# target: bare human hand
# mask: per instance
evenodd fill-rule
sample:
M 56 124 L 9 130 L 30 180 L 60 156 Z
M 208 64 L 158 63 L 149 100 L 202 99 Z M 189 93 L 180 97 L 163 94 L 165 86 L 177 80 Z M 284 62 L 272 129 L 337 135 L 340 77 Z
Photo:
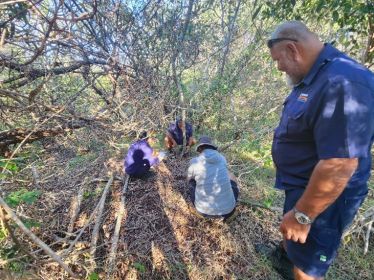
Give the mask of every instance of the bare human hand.
M 285 239 L 289 240 L 293 240 L 295 242 L 305 243 L 306 240 L 311 226 L 310 224 L 305 225 L 298 223 L 294 216 L 293 210 L 291 210 L 285 214 L 283 218 L 280 226 L 280 230 L 284 238 Z

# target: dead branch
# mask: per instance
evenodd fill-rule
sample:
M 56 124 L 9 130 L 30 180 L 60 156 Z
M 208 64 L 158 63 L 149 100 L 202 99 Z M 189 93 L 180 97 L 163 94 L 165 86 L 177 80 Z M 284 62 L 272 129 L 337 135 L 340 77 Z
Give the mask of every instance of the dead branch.
M 226 150 L 232 146 L 235 145 L 239 144 L 242 140 L 239 135 L 238 137 L 237 137 L 233 140 L 227 143 L 221 147 L 219 149 L 220 152 L 222 152 Z
M 114 232 L 112 239 L 112 246 L 109 254 L 108 263 L 107 279 L 112 279 L 111 276 L 113 271 L 114 265 L 114 261 L 116 258 L 117 249 L 119 237 L 119 234 L 125 210 L 125 195 L 127 191 L 130 176 L 126 175 L 126 177 L 124 185 L 122 191 L 120 204 L 116 221 L 116 224 Z
M 98 211 L 95 224 L 92 235 L 90 249 L 91 247 L 90 253 L 93 258 L 96 251 L 96 244 L 98 239 L 98 235 L 101 223 L 101 220 L 104 208 L 105 202 L 106 197 L 109 189 L 112 184 L 113 180 L 113 175 L 111 175 L 109 180 L 105 188 L 98 204 Z
M 88 125 L 92 121 L 84 120 L 73 120 L 67 122 L 59 127 L 48 129 L 41 129 L 35 130 L 20 128 L 2 132 L 0 132 L 0 155 L 7 149 L 9 145 L 15 144 L 23 142 L 24 143 L 29 143 L 48 137 L 52 137 L 66 132 L 71 130 L 80 128 Z
M 36 188 L 39 189 L 40 189 L 40 185 L 39 182 L 40 177 L 34 164 L 32 164 L 31 167 L 33 179 L 33 183 Z
M 8 68 L 16 71 L 20 73 L 20 76 L 16 78 L 16 79 L 20 79 L 25 78 L 12 87 L 16 88 L 21 87 L 27 84 L 36 79 L 50 75 L 60 75 L 69 73 L 74 71 L 78 69 L 83 66 L 92 64 L 99 65 L 105 65 L 108 63 L 104 60 L 92 59 L 84 61 L 77 61 L 68 66 L 64 67 L 57 67 L 50 69 L 41 69 L 33 68 L 29 66 L 24 66 L 18 63 L 13 62 L 8 58 L 0 54 L 0 61 L 4 66 Z M 15 78 L 8 79 L 3 82 L 5 84 L 15 81 Z
M 0 88 L 0 96 L 7 97 L 12 99 L 19 103 L 19 104 L 24 105 L 26 104 L 19 98 L 23 98 L 25 99 L 26 97 L 17 92 L 4 89 Z
M 10 217 L 19 227 L 29 238 L 41 248 L 55 261 L 71 276 L 74 278 L 78 278 L 62 260 L 59 255 L 58 255 L 46 244 L 30 231 L 23 223 L 14 213 L 10 207 L 5 202 L 1 196 L 0 199 L 0 206 L 3 207 Z
M 86 177 L 84 181 L 81 185 L 78 192 L 77 196 L 73 198 L 73 200 L 71 204 L 70 211 L 69 211 L 71 219 L 68 227 L 68 234 L 71 234 L 73 230 L 74 226 L 74 224 L 78 216 L 80 209 L 81 203 L 83 199 L 83 195 L 86 183 Z
M 370 223 L 374 221 L 374 207 L 372 207 L 368 209 L 363 213 L 357 216 L 350 227 L 344 232 L 343 237 L 343 238 L 351 234 L 359 232 L 362 232 L 364 227 L 368 226 Z

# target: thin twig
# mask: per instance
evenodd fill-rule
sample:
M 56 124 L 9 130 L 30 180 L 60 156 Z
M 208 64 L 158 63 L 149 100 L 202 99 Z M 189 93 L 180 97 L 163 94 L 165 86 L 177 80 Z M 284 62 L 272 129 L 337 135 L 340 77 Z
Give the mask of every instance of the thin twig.
M 367 229 L 367 231 L 365 237 L 364 253 L 364 255 L 366 255 L 368 251 L 369 243 L 370 236 L 372 227 L 374 221 L 373 220 L 368 224 Z

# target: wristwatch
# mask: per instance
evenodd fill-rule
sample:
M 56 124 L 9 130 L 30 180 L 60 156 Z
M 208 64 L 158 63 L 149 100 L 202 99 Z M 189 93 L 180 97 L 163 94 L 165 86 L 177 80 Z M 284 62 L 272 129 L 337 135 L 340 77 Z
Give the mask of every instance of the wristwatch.
M 294 216 L 298 223 L 301 224 L 305 225 L 312 224 L 314 220 L 315 219 L 312 219 L 308 216 L 302 212 L 299 211 L 295 208 L 293 208 Z

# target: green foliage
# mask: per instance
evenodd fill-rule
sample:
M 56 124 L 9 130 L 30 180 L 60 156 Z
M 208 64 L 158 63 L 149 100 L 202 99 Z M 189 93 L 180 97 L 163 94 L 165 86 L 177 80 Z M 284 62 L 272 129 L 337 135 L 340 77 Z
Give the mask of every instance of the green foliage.
M 277 197 L 277 194 L 275 190 L 273 189 L 271 189 L 271 190 L 267 192 L 265 199 L 263 201 L 263 205 L 268 208 L 272 207 L 273 206 L 275 201 Z
M 94 190 L 85 190 L 83 194 L 83 198 L 86 199 L 90 198 L 91 197 L 95 197 L 101 194 L 104 188 L 102 187 L 98 187 Z
M 241 151 L 244 159 L 245 158 L 250 159 L 256 162 L 261 164 L 263 167 L 268 168 L 272 168 L 273 164 L 271 154 L 271 143 L 264 143 L 263 141 L 253 140 L 246 140 L 248 141 L 244 141 L 240 148 Z
M 18 273 L 22 272 L 24 269 L 25 268 L 23 263 L 17 261 L 13 261 L 8 264 L 8 268 L 12 271 Z
M 90 191 L 86 190 L 85 190 L 83 194 L 83 198 L 86 199 L 87 199 L 92 196 L 93 196 L 94 193 Z
M 88 275 L 88 280 L 100 280 L 100 278 L 98 274 L 95 272 L 93 272 Z
M 14 172 L 18 171 L 19 169 L 16 163 L 11 161 L 3 162 L 2 160 L 0 163 L 0 167 L 9 171 Z
M 6 178 L 6 177 L 14 174 L 19 171 L 19 168 L 16 162 L 14 161 L 8 160 L 1 157 L 0 158 L 0 179 L 2 179 Z
M 333 39 L 337 40 L 347 48 L 351 55 L 359 56 L 361 51 L 365 46 L 367 40 L 374 32 L 371 28 L 369 22 L 373 21 L 374 5 L 372 1 L 358 0 L 353 1 L 349 0 L 334 0 L 330 1 L 320 0 L 308 0 L 304 1 L 288 0 L 279 0 L 275 1 L 267 1 L 263 11 L 264 18 L 275 18 L 280 21 L 289 20 L 301 20 L 306 22 L 325 23 L 325 26 L 337 27 L 337 32 L 335 32 L 339 37 Z M 373 63 L 374 58 L 373 53 L 369 53 L 365 62 Z
M 0 241 L 1 241 L 7 238 L 8 234 L 8 232 L 6 228 L 1 225 L 3 224 L 0 224 Z
M 0 246 L 0 259 L 4 260 L 8 260 L 16 257 L 19 252 L 19 249 L 15 246 L 10 247 Z M 7 263 L 6 268 L 11 271 L 18 273 L 23 272 L 25 268 L 25 267 L 24 263 L 17 261 L 11 261 Z
M 5 199 L 5 200 L 11 207 L 15 207 L 22 203 L 31 204 L 37 200 L 41 193 L 41 191 L 37 190 L 29 191 L 24 188 L 17 191 L 11 192 Z
M 172 265 L 171 266 L 171 270 L 174 271 L 178 271 L 183 273 L 184 272 L 188 270 L 188 266 L 182 263 L 178 262 L 177 262 Z
M 22 221 L 24 224 L 28 229 L 35 228 L 35 227 L 38 228 L 42 225 L 37 221 L 30 219 L 22 219 Z
M 133 265 L 135 269 L 141 273 L 144 273 L 146 270 L 145 266 L 141 263 L 137 262 L 136 261 Z
M 273 202 L 273 200 L 269 198 L 268 198 L 264 200 L 263 203 L 265 207 L 270 208 L 272 206 Z

